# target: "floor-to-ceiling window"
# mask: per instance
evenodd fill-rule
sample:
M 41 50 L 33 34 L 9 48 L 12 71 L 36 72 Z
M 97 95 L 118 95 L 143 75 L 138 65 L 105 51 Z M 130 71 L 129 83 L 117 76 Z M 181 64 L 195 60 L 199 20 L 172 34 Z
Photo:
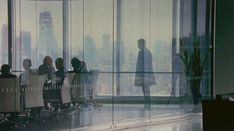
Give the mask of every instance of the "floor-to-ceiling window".
M 1 17 L 0 22 L 0 47 L 1 53 L 0 60 L 0 64 L 7 64 L 8 62 L 8 17 L 7 17 L 8 15 L 7 0 L 3 0 L 1 1 L 0 2 L 0 19 Z
M 63 17 L 62 12 L 63 10 L 62 5 L 62 1 L 34 1 L 21 0 L 15 1 L 15 5 L 14 7 L 16 11 L 15 18 L 15 36 L 13 48 L 13 65 L 14 69 L 19 71 L 23 70 L 22 63 L 24 59 L 28 58 L 32 60 L 32 68 L 38 68 L 43 62 L 43 58 L 46 56 L 50 56 L 54 62 L 57 57 L 63 57 Z
M 53 65 L 56 58 L 61 57 L 65 59 L 65 66 L 68 71 L 74 70 L 70 60 L 75 57 L 85 62 L 88 71 L 94 71 L 98 74 L 97 81 L 92 89 L 94 97 L 100 104 L 101 106 L 97 108 L 92 105 L 79 106 L 83 104 L 73 102 L 70 114 L 65 117 L 69 119 L 64 124 L 59 124 L 53 121 L 48 121 L 49 127 L 43 127 L 43 129 L 74 128 L 93 125 L 103 128 L 116 127 L 131 124 L 135 119 L 139 123 L 144 123 L 150 121 L 141 120 L 143 117 L 151 121 L 155 118 L 162 118 L 183 115 L 193 109 L 193 100 L 184 69 L 186 68 L 181 59 L 184 48 L 192 49 L 194 46 L 191 41 L 193 41 L 193 36 L 197 36 L 201 44 L 201 51 L 205 52 L 210 46 L 209 38 L 210 34 L 210 0 L 66 0 L 12 0 L 14 3 L 11 10 L 14 10 L 12 56 L 12 64 L 13 70 L 19 74 L 24 71 L 22 63 L 24 59 L 28 58 L 32 60 L 32 68 L 37 69 L 43 62 L 44 56 L 50 56 L 53 60 Z M 139 50 L 137 43 L 140 38 L 146 40 L 146 48 L 152 53 L 152 71 L 146 73 L 155 75 L 156 84 L 150 85 L 150 90 L 151 108 L 145 112 L 144 105 L 144 99 L 142 88 L 135 85 L 136 74 L 139 73 L 136 69 Z M 1 17 L 0 21 L 1 31 L 1 51 L 0 64 L 8 63 L 7 12 L 7 0 L 0 2 Z M 210 97 L 210 64 L 210 59 L 208 59 L 204 69 L 204 75 L 201 82 L 201 98 Z M 187 41 L 186 45 L 181 45 L 181 40 Z M 196 35 L 194 35 L 194 27 L 196 27 Z M 193 22 L 195 17 L 197 22 Z M 36 124 L 37 127 L 41 126 Z

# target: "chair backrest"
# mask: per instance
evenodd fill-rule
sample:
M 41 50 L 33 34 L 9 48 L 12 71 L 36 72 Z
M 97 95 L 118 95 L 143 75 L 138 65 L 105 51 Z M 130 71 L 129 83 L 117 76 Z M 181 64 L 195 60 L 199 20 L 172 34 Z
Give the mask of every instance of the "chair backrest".
M 44 106 L 43 93 L 42 95 L 43 91 L 43 86 L 46 79 L 46 75 L 31 75 L 29 79 L 29 83 L 26 89 L 25 90 L 25 102 L 26 108 L 38 107 L 42 107 Z
M 4 79 L 0 79 L 0 106 L 1 104 L 0 112 L 20 112 L 20 95 L 19 80 L 16 78 L 6 78 Z
M 67 79 L 70 85 L 71 85 L 74 77 L 75 73 L 68 73 L 67 75 Z
M 99 71 L 97 70 L 91 70 L 90 73 L 91 80 L 92 92 L 92 96 L 94 99 L 97 93 L 97 82 L 99 74 Z
M 61 91 L 62 104 L 69 103 L 71 102 L 71 98 L 70 89 L 71 85 L 69 81 L 70 77 L 73 77 L 69 75 L 68 74 L 69 78 L 67 77 L 66 76 L 63 82 L 63 85 Z
M 74 99 L 76 99 L 80 97 L 81 96 L 80 92 L 81 94 L 80 85 L 80 73 L 69 73 L 67 76 L 70 86 L 71 89 L 70 94 L 71 92 L 71 96 L 74 102 Z

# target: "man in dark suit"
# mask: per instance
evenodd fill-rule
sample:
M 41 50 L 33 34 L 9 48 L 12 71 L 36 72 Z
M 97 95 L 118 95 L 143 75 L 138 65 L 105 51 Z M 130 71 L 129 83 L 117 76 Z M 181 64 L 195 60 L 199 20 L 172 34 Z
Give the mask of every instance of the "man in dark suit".
M 139 51 L 136 66 L 135 84 L 135 86 L 141 87 L 143 92 L 144 98 L 145 98 L 144 109 L 150 109 L 150 86 L 154 85 L 156 84 L 155 77 L 153 72 L 152 55 L 150 51 L 146 48 L 145 44 L 145 40 L 143 39 L 139 39 L 137 44 L 138 44 Z

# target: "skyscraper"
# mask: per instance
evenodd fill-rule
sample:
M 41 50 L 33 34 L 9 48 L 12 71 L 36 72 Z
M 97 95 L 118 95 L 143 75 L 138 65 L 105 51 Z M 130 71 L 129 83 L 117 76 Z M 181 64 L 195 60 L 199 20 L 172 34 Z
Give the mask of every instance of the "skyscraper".
M 104 65 L 102 66 L 108 66 L 109 69 L 111 69 L 112 61 L 111 52 L 112 54 L 111 48 L 112 50 L 111 44 L 112 46 L 111 41 L 111 36 L 108 34 L 104 34 L 103 37 L 103 45 L 101 50 L 101 54 L 102 62 Z
M 97 68 L 97 52 L 95 43 L 93 39 L 89 36 L 85 36 L 84 39 L 85 44 L 84 45 L 84 54 L 85 52 L 84 57 L 84 59 L 86 63 L 88 69 L 92 69 Z
M 2 37 L 1 42 L 2 43 L 1 48 L 2 56 L 0 61 L 3 65 L 3 63 L 8 63 L 8 56 L 7 58 L 8 54 L 8 25 L 4 24 L 2 27 L 1 33 L 2 33 L 1 39 Z
M 16 37 L 15 46 L 14 45 L 12 49 L 13 51 L 13 56 L 15 56 L 11 59 L 13 59 L 12 63 L 13 61 L 12 69 L 17 70 L 23 70 L 23 68 L 22 63 L 25 58 L 29 58 L 29 59 L 33 58 L 31 56 L 31 33 L 27 31 L 20 31 L 20 32 L 19 36 Z
M 40 13 L 39 20 L 40 18 L 39 27 L 40 25 L 39 37 L 37 47 L 37 63 L 41 63 L 43 58 L 48 55 L 51 56 L 52 59 L 55 60 L 57 56 L 56 51 L 57 53 L 57 41 L 55 37 L 54 29 L 53 24 L 53 19 L 51 13 L 48 11 L 44 11 Z
M 27 58 L 31 58 L 31 33 L 27 31 L 21 31 L 20 35 L 21 39 L 21 44 L 20 42 L 21 48 L 21 54 L 22 56 Z

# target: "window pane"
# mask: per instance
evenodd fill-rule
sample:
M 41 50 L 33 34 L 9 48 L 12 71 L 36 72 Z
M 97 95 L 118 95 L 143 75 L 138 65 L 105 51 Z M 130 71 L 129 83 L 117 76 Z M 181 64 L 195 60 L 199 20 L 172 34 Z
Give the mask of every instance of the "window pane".
M 152 86 L 152 96 L 159 95 L 169 95 L 171 90 L 171 82 L 172 62 L 172 14 L 172 0 L 150 0 L 152 1 L 144 0 L 138 0 L 140 1 L 132 0 L 125 0 L 123 5 L 123 13 L 122 17 L 123 21 L 123 29 L 122 33 L 123 39 L 123 45 L 121 49 L 121 71 L 134 72 L 136 71 L 136 65 L 138 52 L 139 50 L 137 46 L 137 40 L 142 38 L 146 40 L 146 47 L 151 51 L 152 55 L 153 68 L 153 72 L 164 72 L 166 73 L 155 74 L 157 83 L 157 88 Z M 140 88 L 135 88 L 134 81 L 135 73 L 121 75 L 121 87 L 122 95 L 141 95 L 142 92 Z
M 8 14 L 7 7 L 7 0 L 1 0 L 0 3 L 0 30 L 1 28 L 0 33 L 0 52 L 1 50 L 0 57 L 0 65 L 8 63 L 8 17 L 6 16 L 8 16 L 7 12 Z
M 63 33 L 62 1 L 34 1 L 22 0 L 20 1 L 16 1 L 16 31 L 15 44 L 13 47 L 14 51 L 13 60 L 13 65 L 15 65 L 16 70 L 23 70 L 22 65 L 22 61 L 26 58 L 32 59 L 32 67 L 37 69 L 39 65 L 43 63 L 43 58 L 47 55 L 51 57 L 54 62 L 57 57 L 62 57 L 63 45 Z
M 197 15 L 197 32 L 199 36 L 205 35 L 206 25 L 206 13 L 207 7 L 206 9 L 207 3 L 206 5 L 207 1 L 208 0 L 198 0 L 198 4 Z
M 113 50 L 113 1 L 109 0 L 98 0 L 100 1 L 92 0 L 86 0 L 84 6 L 84 57 L 84 61 L 86 62 L 88 70 L 96 69 L 100 70 L 102 72 L 110 72 L 108 73 L 100 74 L 98 81 L 98 89 L 97 87 L 98 94 L 103 95 L 111 95 L 112 93 L 112 79 L 113 59 L 112 48 Z
M 83 11 L 84 9 L 83 4 L 84 4 L 82 0 L 73 0 L 69 1 L 69 43 L 68 41 L 69 48 L 69 52 L 67 52 L 69 55 L 69 63 L 67 63 L 68 67 L 68 69 L 72 69 L 71 63 L 70 60 L 74 57 L 76 57 L 82 60 L 83 60 L 84 56 L 83 48 L 84 30 L 84 22 L 83 24 L 84 16 Z
M 181 25 L 180 28 L 181 26 L 180 31 L 181 32 L 180 35 L 182 37 L 189 37 L 191 34 L 191 0 L 180 0 L 181 5 L 180 6 L 181 18 L 181 22 L 180 23 Z

